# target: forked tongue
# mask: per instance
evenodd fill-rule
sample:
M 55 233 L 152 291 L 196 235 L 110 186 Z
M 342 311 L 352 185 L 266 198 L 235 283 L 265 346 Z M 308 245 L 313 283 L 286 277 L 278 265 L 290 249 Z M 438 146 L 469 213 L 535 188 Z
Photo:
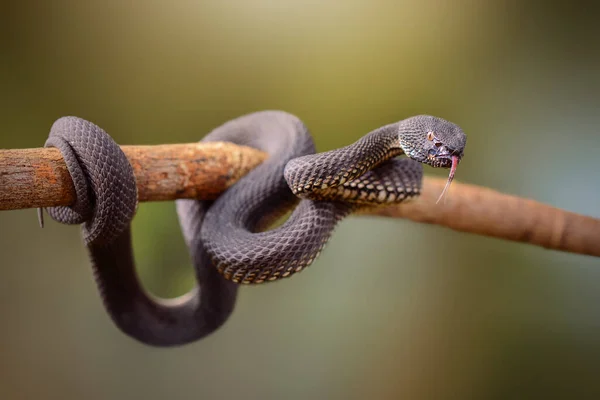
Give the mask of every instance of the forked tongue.
M 454 178 L 458 163 L 458 156 L 453 155 L 452 158 L 452 163 L 448 179 L 444 188 L 437 201 L 436 200 L 436 205 L 442 199 L 449 188 Z

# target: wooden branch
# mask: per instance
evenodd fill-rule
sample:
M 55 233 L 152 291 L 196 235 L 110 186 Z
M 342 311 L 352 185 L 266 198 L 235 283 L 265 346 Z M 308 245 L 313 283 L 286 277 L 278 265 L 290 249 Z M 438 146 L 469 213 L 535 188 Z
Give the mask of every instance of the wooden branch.
M 442 225 L 455 230 L 537 245 L 551 249 L 596 256 L 600 256 L 600 220 L 559 209 L 531 200 L 503 194 L 486 188 L 454 182 L 445 203 L 434 204 L 446 180 L 428 177 L 424 179 L 422 195 L 412 202 L 393 206 L 365 210 L 362 214 L 404 218 L 418 222 Z M 250 148 L 226 143 L 193 143 L 184 144 L 149 146 L 122 146 L 124 151 L 134 168 L 140 201 L 172 200 L 182 198 L 213 199 L 265 159 L 266 154 Z M 58 206 L 72 204 L 75 198 L 73 185 L 59 150 L 51 148 L 0 151 L 0 210 Z
M 133 167 L 138 189 L 138 198 L 139 202 L 170 200 L 182 198 L 194 198 L 206 200 L 214 199 L 221 193 L 265 159 L 267 155 L 252 148 L 217 142 L 145 146 L 125 146 L 121 147 Z M 39 148 L 35 149 L 0 150 L 0 210 L 61 206 L 73 204 L 75 198 L 75 190 L 65 163 L 59 150 L 55 148 Z
M 446 179 L 432 178 L 424 179 L 422 194 L 415 201 L 389 207 L 366 210 L 368 214 L 409 219 L 417 222 L 435 224 L 445 226 L 454 230 L 521 242 L 556 250 L 595 256 L 600 256 L 600 219 L 585 216 L 560 209 L 535 201 L 505 194 L 483 187 L 455 182 L 446 196 L 446 202 L 435 203 L 446 182 Z

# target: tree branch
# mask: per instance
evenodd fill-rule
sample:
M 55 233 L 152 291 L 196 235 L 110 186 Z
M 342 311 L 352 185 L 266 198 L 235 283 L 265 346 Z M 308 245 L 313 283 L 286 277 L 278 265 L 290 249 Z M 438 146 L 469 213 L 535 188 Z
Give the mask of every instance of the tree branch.
M 482 187 L 454 182 L 445 203 L 434 204 L 445 184 L 445 180 L 425 177 L 421 196 L 412 202 L 386 207 L 365 210 L 360 214 L 368 214 L 409 219 L 418 222 L 442 225 L 455 230 L 531 244 L 551 249 L 596 256 L 600 256 L 600 220 L 559 209 L 534 201 L 504 194 Z M 121 146 L 134 169 L 138 188 L 139 201 L 156 201 L 183 198 L 213 199 L 264 160 L 267 155 L 254 149 L 227 143 L 194 143 L 184 144 L 149 146 Z M 59 150 L 52 148 L 17 150 L 0 150 L 0 210 L 46 207 L 72 204 L 75 199 L 74 187 Z
M 456 182 L 452 184 L 450 191 L 446 195 L 446 202 L 435 203 L 446 182 L 444 179 L 425 177 L 422 192 L 415 201 L 383 208 L 366 210 L 367 214 L 409 219 L 417 222 L 435 224 L 445 226 L 454 230 L 531 244 L 551 249 L 600 257 L 600 219 L 585 216 L 550 206 L 536 201 L 500 193 L 488 188 Z
M 121 146 L 133 168 L 138 188 L 138 198 L 139 202 L 170 200 L 185 198 L 195 198 L 205 200 L 214 199 L 221 193 L 259 164 L 266 158 L 266 154 L 251 148 L 227 143 L 212 143 L 173 144 L 148 146 Z M 75 190 L 65 163 L 59 150 L 55 148 L 38 148 L 32 149 L 0 150 L 0 210 L 61 206 L 73 204 L 75 200 Z

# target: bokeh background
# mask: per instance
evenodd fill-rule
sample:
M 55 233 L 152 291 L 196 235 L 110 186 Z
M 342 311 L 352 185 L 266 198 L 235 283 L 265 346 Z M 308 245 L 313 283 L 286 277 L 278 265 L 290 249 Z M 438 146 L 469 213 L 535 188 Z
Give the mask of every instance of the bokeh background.
M 257 0 L 189 2 L 55 1 L 0 2 L 0 148 L 42 147 L 53 120 L 67 114 L 89 119 L 107 130 L 119 144 L 152 144 L 196 141 L 213 128 L 236 116 L 263 109 L 282 109 L 298 115 L 309 126 L 321 151 L 346 145 L 378 126 L 420 113 L 438 115 L 461 125 L 468 135 L 468 147 L 456 178 L 600 218 L 600 107 L 600 58 L 597 10 L 570 4 L 469 1 L 341 1 Z M 354 217 L 343 221 L 324 253 L 307 271 L 283 283 L 243 288 L 234 315 L 222 329 L 205 340 L 177 349 L 154 349 L 135 342 L 116 330 L 101 305 L 77 228 L 49 222 L 39 230 L 35 210 L 0 212 L 0 398 L 5 399 L 282 399 L 449 399 L 600 398 L 600 260 L 393 219 Z M 142 280 L 149 290 L 164 297 L 181 294 L 193 286 L 191 266 L 179 230 L 173 203 L 142 204 L 134 221 L 135 251 Z M 442 176 L 448 172 L 426 169 L 428 174 Z

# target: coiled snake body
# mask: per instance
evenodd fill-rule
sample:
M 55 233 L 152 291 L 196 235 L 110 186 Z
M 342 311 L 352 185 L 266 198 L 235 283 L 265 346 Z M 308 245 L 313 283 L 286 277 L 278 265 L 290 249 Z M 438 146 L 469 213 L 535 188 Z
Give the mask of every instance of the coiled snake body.
M 189 293 L 176 299 L 159 299 L 146 292 L 137 279 L 132 249 L 130 224 L 137 206 L 137 192 L 132 168 L 117 144 L 102 129 L 87 121 L 73 117 L 63 117 L 55 122 L 45 145 L 60 148 L 76 188 L 77 200 L 73 206 L 46 209 L 52 218 L 62 223 L 83 224 L 83 234 L 99 289 L 106 308 L 115 323 L 123 332 L 144 343 L 157 346 L 181 345 L 203 337 L 219 328 L 227 319 L 233 310 L 239 283 L 259 283 L 287 277 L 309 266 L 324 247 L 337 222 L 357 208 L 400 202 L 418 195 L 421 187 L 422 163 L 454 170 L 462 157 L 467 138 L 458 126 L 442 119 L 429 116 L 417 116 L 376 129 L 352 145 L 339 149 L 317 154 L 311 137 L 303 123 L 293 115 L 278 111 L 264 111 L 243 116 L 228 122 L 208 134 L 202 141 L 227 141 L 260 149 L 268 154 L 268 159 L 244 177 L 214 201 L 177 200 L 177 210 L 183 234 L 195 268 L 198 286 Z M 291 215 L 279 228 L 264 230 L 276 219 L 297 204 Z M 404 153 L 409 157 L 401 159 L 392 158 Z

